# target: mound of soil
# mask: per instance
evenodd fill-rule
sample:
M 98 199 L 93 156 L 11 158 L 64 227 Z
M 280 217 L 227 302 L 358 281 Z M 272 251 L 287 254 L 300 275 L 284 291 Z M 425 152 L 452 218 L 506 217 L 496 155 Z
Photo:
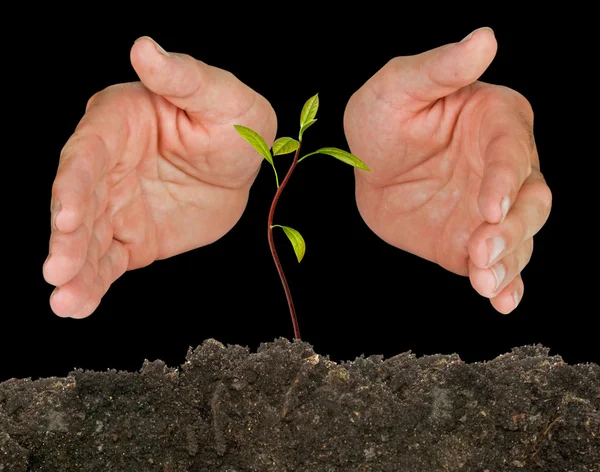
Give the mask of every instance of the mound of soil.
M 455 355 L 415 356 L 409 352 L 387 359 L 375 355 L 337 364 L 315 353 L 308 343 L 281 339 L 261 345 L 254 354 L 238 345 L 226 346 L 211 338 L 189 353 L 181 368 L 170 368 L 161 361 L 145 362 L 140 372 L 99 372 L 76 370 L 64 378 L 12 379 L 0 384 L 0 472 L 82 471 L 173 472 L 186 471 L 405 472 L 600 471 L 600 367 L 596 364 L 568 365 L 541 345 L 521 347 L 488 362 L 467 364 Z

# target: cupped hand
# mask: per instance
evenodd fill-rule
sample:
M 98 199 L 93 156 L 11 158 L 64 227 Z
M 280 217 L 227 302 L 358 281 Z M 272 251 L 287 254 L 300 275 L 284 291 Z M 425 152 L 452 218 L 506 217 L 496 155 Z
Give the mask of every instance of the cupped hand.
M 490 28 L 481 28 L 461 42 L 449 44 L 414 56 L 397 57 L 388 62 L 351 97 L 344 114 L 344 125 L 349 148 L 371 168 L 372 173 L 355 171 L 357 204 L 364 221 L 377 235 L 390 244 L 438 264 L 455 273 L 469 277 L 472 285 L 479 294 L 489 298 L 494 308 L 501 313 L 510 313 L 522 299 L 524 287 L 521 272 L 531 259 L 534 236 L 546 222 L 550 212 L 552 195 L 542 175 L 533 134 L 533 115 L 531 106 L 523 96 L 511 89 L 477 81 L 495 57 L 497 42 Z
M 94 95 L 89 101 L 84 116 L 63 149 L 52 189 L 52 228 L 48 258 L 43 267 L 44 280 L 57 287 L 50 297 L 51 308 L 57 315 L 82 318 L 92 313 L 111 284 L 126 271 L 214 242 L 227 233 L 241 217 L 247 203 L 250 188 L 260 169 L 262 157 L 239 136 L 232 124 L 242 124 L 260 132 L 270 146 L 275 136 L 277 124 L 275 113 L 266 99 L 245 85 L 229 72 L 210 66 L 187 55 L 167 53 L 150 38 L 142 37 L 132 46 L 130 57 L 140 82 L 114 85 Z

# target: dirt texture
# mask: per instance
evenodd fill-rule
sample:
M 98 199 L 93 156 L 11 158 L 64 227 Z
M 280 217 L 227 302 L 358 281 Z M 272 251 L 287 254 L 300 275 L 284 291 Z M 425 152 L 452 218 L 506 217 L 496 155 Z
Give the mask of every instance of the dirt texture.
M 160 361 L 146 362 L 139 372 L 99 372 L 75 370 L 65 378 L 13 379 L 0 383 L 0 472 L 50 471 L 239 472 L 255 471 L 460 472 L 546 471 L 551 472 L 600 472 L 600 367 L 596 363 L 569 365 L 542 346 L 521 347 L 487 362 L 466 364 L 456 355 L 415 356 L 409 352 L 384 360 L 382 356 L 359 357 L 353 361 L 335 363 L 315 353 L 310 344 L 282 339 L 262 344 L 255 353 L 236 345 L 227 347 L 212 338 L 190 352 L 181 368 L 170 368 Z

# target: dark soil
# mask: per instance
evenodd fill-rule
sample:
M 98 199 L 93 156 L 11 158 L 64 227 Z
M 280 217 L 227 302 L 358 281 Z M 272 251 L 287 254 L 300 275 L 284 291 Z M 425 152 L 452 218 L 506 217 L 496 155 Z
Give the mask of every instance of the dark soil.
M 281 339 L 261 346 L 255 354 L 240 346 L 225 346 L 211 339 L 189 353 L 183 367 L 170 369 L 162 361 L 146 362 L 139 373 L 75 371 L 65 378 L 15 379 L 0 383 L 0 472 L 50 471 L 149 472 L 204 471 L 208 472 L 285 471 L 429 472 L 446 471 L 500 472 L 505 471 L 600 472 L 600 367 L 596 364 L 568 365 L 541 346 L 523 347 L 485 363 L 464 364 L 455 354 L 416 357 L 408 352 L 385 360 L 380 355 L 337 364 L 315 353 L 309 344 Z

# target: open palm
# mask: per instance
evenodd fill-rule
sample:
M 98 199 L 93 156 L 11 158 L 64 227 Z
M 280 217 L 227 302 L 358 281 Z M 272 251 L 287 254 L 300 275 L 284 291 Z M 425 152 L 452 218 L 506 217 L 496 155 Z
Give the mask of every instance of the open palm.
M 52 225 L 49 256 L 44 265 L 44 278 L 58 289 L 51 295 L 51 306 L 56 315 L 80 318 L 92 313 L 111 284 L 126 271 L 214 242 L 228 232 L 240 218 L 246 206 L 250 187 L 259 171 L 263 159 L 240 139 L 232 123 L 243 124 L 256 130 L 270 143 L 274 140 L 277 125 L 274 111 L 268 101 L 226 71 L 209 66 L 186 55 L 167 53 L 149 38 L 141 38 L 131 49 L 131 62 L 142 82 L 114 85 L 93 96 L 78 127 L 63 149 L 57 174 L 53 186 Z
M 493 32 L 488 29 L 479 29 L 466 41 L 446 45 L 416 56 L 398 57 L 390 61 L 350 98 L 344 118 L 345 131 L 351 151 L 359 157 L 372 169 L 372 173 L 356 172 L 356 196 L 359 210 L 366 223 L 377 235 L 390 244 L 436 263 L 453 272 L 470 277 L 473 287 L 482 295 L 490 298 L 494 307 L 504 314 L 515 308 L 523 294 L 523 283 L 520 273 L 531 258 L 534 234 L 544 225 L 550 211 L 551 193 L 542 176 L 533 135 L 533 114 L 527 99 L 511 89 L 477 81 L 493 59 L 497 46 Z

